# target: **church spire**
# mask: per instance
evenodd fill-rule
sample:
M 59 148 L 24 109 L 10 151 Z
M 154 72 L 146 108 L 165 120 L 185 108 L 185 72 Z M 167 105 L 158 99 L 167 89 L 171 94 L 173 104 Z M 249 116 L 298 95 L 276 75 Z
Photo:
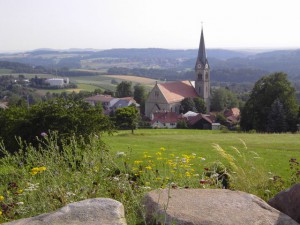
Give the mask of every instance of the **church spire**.
M 203 27 L 202 25 L 201 32 L 200 42 L 199 46 L 198 55 L 196 62 L 196 68 L 201 68 L 201 67 L 203 68 L 207 63 L 208 65 L 208 61 L 207 58 L 205 45 L 203 31 Z M 198 65 L 201 64 L 201 66 Z

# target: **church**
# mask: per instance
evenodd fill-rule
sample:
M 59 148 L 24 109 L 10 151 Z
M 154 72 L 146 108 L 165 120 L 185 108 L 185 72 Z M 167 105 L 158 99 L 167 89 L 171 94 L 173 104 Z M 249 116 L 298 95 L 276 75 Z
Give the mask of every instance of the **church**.
M 158 84 L 158 82 L 151 91 L 145 103 L 145 115 L 150 118 L 151 114 L 158 112 L 174 112 L 178 114 L 180 113 L 180 104 L 183 99 L 190 97 L 190 98 L 201 97 L 205 101 L 207 110 L 209 113 L 210 109 L 210 67 L 207 58 L 206 52 L 203 31 L 203 27 L 201 30 L 200 44 L 199 45 L 198 54 L 195 66 L 195 81 L 178 81 L 162 83 Z

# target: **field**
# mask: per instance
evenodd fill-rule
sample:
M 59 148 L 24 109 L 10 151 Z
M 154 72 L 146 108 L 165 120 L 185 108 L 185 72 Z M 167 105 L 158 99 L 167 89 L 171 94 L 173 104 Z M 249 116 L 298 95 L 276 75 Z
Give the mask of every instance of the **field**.
M 219 131 L 156 129 L 148 130 L 138 130 L 132 135 L 130 131 L 121 131 L 111 136 L 103 134 L 101 139 L 96 135 L 91 135 L 88 143 L 71 138 L 65 137 L 61 147 L 57 146 L 58 141 L 55 134 L 42 134 L 38 150 L 29 145 L 25 149 L 26 153 L 8 154 L 0 160 L 0 201 L 2 205 L 0 223 L 53 211 L 67 204 L 85 199 L 100 197 L 112 198 L 123 203 L 128 225 L 141 224 L 143 209 L 140 203 L 146 192 L 160 188 L 227 188 L 247 192 L 268 200 L 280 191 L 285 189 L 300 181 L 300 176 L 292 172 L 296 171 L 289 169 L 289 159 L 294 158 L 299 159 L 300 134 L 261 134 L 227 133 Z M 214 143 L 220 144 L 221 148 L 215 148 Z M 297 161 L 293 159 L 294 167 Z M 224 164 L 217 163 L 217 159 Z M 299 165 L 295 168 L 299 171 Z
M 156 80 L 142 77 L 135 76 L 119 75 L 93 75 L 89 76 L 84 76 L 70 77 L 70 82 L 77 84 L 78 88 L 74 89 L 59 89 L 55 90 L 39 89 L 37 91 L 39 94 L 44 95 L 48 92 L 52 93 L 71 92 L 88 91 L 92 92 L 96 89 L 100 89 L 104 90 L 115 91 L 116 87 L 116 84 L 112 84 L 113 80 L 119 83 L 123 81 L 127 81 L 132 82 L 132 86 L 139 84 L 145 86 L 146 91 L 150 91 L 154 85 Z M 42 78 L 53 78 L 53 74 L 22 74 L 28 79 L 33 78 L 36 76 Z M 0 75 L 8 75 L 9 70 L 0 70 Z M 86 70 L 80 70 L 87 72 L 98 72 L 100 71 Z M 17 78 L 20 74 L 11 74 Z
M 258 164 L 262 164 L 270 172 L 280 176 L 287 176 L 289 172 L 289 159 L 294 158 L 300 159 L 300 134 L 259 134 L 237 133 L 223 133 L 219 131 L 187 130 L 162 130 L 156 130 L 137 130 L 133 136 L 129 131 L 121 131 L 111 136 L 107 136 L 103 137 L 104 141 L 108 144 L 113 152 L 131 150 L 134 159 L 138 159 L 143 158 L 144 151 L 154 155 L 161 147 L 167 148 L 168 153 L 178 155 L 195 153 L 206 159 L 204 163 L 208 164 L 216 160 L 224 161 L 212 146 L 213 144 L 217 144 L 230 153 L 233 153 L 232 145 L 241 151 L 245 150 L 242 141 L 247 145 L 247 152 L 255 151 L 260 157 L 259 159 L 254 153 L 252 159 Z

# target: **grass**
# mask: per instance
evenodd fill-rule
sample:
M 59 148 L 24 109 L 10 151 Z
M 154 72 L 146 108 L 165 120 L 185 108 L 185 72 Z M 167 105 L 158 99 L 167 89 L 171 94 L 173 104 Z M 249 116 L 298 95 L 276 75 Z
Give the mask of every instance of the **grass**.
M 256 152 L 263 160 L 263 162 L 268 170 L 280 176 L 287 176 L 289 169 L 289 159 L 294 158 L 300 158 L 300 134 L 260 134 L 238 133 L 223 133 L 219 131 L 189 130 L 173 130 L 159 129 L 155 130 L 151 129 L 149 130 L 137 130 L 134 135 L 131 135 L 129 131 L 120 131 L 113 136 L 108 136 L 104 137 L 104 141 L 109 145 L 112 151 L 125 151 L 129 149 L 133 151 L 136 158 L 142 157 L 144 151 L 152 153 L 161 147 L 165 147 L 170 153 L 179 154 L 196 153 L 206 158 L 209 162 L 221 159 L 212 146 L 214 143 L 218 144 L 231 154 L 233 151 L 231 145 L 239 149 L 244 147 L 243 143 L 239 140 L 242 140 L 246 143 L 248 150 Z
M 121 131 L 112 136 L 101 134 L 100 138 L 96 135 L 91 135 L 88 141 L 82 139 L 76 140 L 72 137 L 66 137 L 60 145 L 55 133 L 45 134 L 39 138 L 39 146 L 35 148 L 20 142 L 20 146 L 25 150 L 13 155 L 6 152 L 4 146 L 0 145 L 5 157 L 0 158 L 0 223 L 20 218 L 32 216 L 55 210 L 69 203 L 89 198 L 106 197 L 115 199 L 123 203 L 128 225 L 147 224 L 145 220 L 141 200 L 145 193 L 151 190 L 161 188 L 220 188 L 225 187 L 235 190 L 239 190 L 258 195 L 266 200 L 281 190 L 300 181 L 299 168 L 294 158 L 290 163 L 297 169 L 288 171 L 290 157 L 299 158 L 299 134 L 258 134 L 224 133 L 220 131 L 185 130 L 157 130 L 137 130 L 133 136 L 129 131 Z M 277 178 L 274 174 L 280 174 L 283 179 Z

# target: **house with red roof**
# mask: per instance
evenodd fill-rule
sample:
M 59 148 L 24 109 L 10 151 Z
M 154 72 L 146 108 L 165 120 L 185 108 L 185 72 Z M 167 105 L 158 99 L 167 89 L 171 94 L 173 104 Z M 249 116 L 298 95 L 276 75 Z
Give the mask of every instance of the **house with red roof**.
M 182 116 L 177 114 L 174 112 L 156 112 L 152 114 L 151 115 L 151 127 L 154 128 L 176 128 L 177 124 L 177 123 L 181 118 L 182 120 Z
M 198 55 L 195 66 L 195 81 L 189 81 L 188 80 L 182 81 L 177 81 L 162 83 L 156 83 L 154 87 L 150 93 L 145 103 L 145 116 L 150 117 L 151 114 L 158 112 L 173 112 L 179 115 L 181 102 L 185 98 L 193 98 L 200 97 L 206 102 L 207 111 L 210 111 L 210 67 L 207 59 L 205 45 L 204 41 L 203 28 L 201 31 L 200 43 L 198 53 Z

